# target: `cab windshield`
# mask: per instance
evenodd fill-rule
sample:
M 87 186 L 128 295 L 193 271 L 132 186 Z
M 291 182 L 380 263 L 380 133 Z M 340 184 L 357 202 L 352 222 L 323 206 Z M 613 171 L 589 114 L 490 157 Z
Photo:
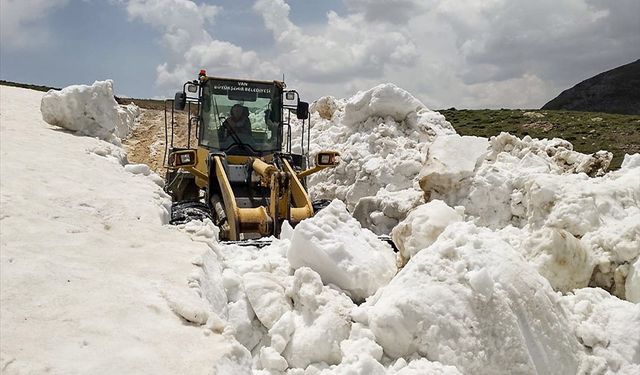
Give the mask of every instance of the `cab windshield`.
M 277 151 L 281 148 L 280 114 L 281 108 L 281 90 L 273 83 L 265 83 L 245 81 L 208 79 L 203 89 L 202 112 L 202 124 L 200 140 L 200 145 L 213 149 L 236 154 L 258 154 Z

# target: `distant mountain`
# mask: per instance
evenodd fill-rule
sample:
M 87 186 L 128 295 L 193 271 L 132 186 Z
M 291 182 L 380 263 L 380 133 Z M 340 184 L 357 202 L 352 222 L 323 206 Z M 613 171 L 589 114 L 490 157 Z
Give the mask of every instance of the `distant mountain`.
M 554 110 L 568 110 L 628 114 L 636 115 L 640 114 L 640 60 L 633 62 L 599 74 L 581 82 L 571 88 L 564 91 L 558 96 L 544 105 L 541 109 Z

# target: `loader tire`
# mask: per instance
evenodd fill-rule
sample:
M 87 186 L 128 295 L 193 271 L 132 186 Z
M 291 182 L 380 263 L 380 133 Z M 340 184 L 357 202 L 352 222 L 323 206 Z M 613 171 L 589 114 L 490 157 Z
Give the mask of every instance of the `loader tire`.
M 206 219 L 212 220 L 211 212 L 209 208 L 205 203 L 198 201 L 185 201 L 181 202 L 173 203 L 171 210 L 171 217 L 170 224 L 175 225 L 184 224 L 191 221 L 196 220 L 202 221 Z
M 313 208 L 314 214 L 323 209 L 327 207 L 331 202 L 331 200 L 327 199 L 317 199 L 312 202 L 312 206 Z

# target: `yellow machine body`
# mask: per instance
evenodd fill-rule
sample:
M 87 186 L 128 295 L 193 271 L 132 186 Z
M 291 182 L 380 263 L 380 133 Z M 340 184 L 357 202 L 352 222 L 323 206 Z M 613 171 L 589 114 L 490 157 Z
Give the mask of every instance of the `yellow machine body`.
M 211 189 L 209 185 L 212 180 L 209 175 L 209 171 L 214 172 L 217 183 L 217 187 L 221 193 L 226 222 L 221 228 L 221 237 L 227 240 L 235 241 L 258 236 L 260 237 L 278 234 L 281 224 L 285 220 L 294 225 L 307 218 L 313 216 L 314 212 L 311 200 L 300 179 L 321 170 L 335 165 L 338 154 L 332 151 L 326 152 L 332 155 L 332 164 L 319 165 L 297 173 L 286 159 L 282 160 L 282 171 L 272 163 L 273 155 L 268 155 L 261 157 L 234 155 L 223 157 L 223 155 L 211 155 L 209 150 L 204 148 L 175 151 L 168 159 L 175 162 L 165 167 L 175 170 L 181 169 L 192 175 L 199 189 Z M 238 207 L 233 187 L 226 173 L 225 164 L 235 166 L 246 166 L 256 179 L 255 183 L 268 188 L 270 192 L 269 205 L 253 207 Z M 195 155 L 189 164 L 181 165 L 176 165 L 175 161 L 180 159 L 183 154 Z
M 165 126 L 168 133 L 170 123 L 171 144 L 166 153 L 167 183 L 165 190 L 173 197 L 172 218 L 173 223 L 186 222 L 194 217 L 200 219 L 211 218 L 220 229 L 220 239 L 235 241 L 278 235 L 285 220 L 294 225 L 314 215 L 314 206 L 305 188 L 305 178 L 311 174 L 338 164 L 338 152 L 326 151 L 317 154 L 314 167 L 307 167 L 309 144 L 308 103 L 300 101 L 297 92 L 285 89 L 284 82 L 242 80 L 208 77 L 202 71 L 198 79 L 187 83 L 172 102 L 170 122 L 165 106 Z M 174 109 L 185 110 L 185 103 L 194 104 L 195 108 L 187 107 L 189 134 L 186 147 L 175 147 L 173 132 L 176 127 Z M 291 153 L 290 114 L 294 113 L 302 125 L 302 152 L 298 154 Z M 191 127 L 195 122 L 198 147 L 190 147 Z M 197 95 L 190 97 L 187 92 Z

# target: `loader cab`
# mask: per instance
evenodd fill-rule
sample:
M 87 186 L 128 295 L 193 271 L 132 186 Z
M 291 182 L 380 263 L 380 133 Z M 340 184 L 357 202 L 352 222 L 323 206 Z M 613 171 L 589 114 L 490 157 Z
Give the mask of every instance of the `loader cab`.
M 297 92 L 293 90 L 286 90 L 283 81 L 260 81 L 219 78 L 201 75 L 199 80 L 186 83 L 182 92 L 177 93 L 174 101 L 175 109 L 184 110 L 187 104 L 196 106 L 197 116 L 193 116 L 193 124 L 196 129 L 196 137 L 199 146 L 213 152 L 219 152 L 227 155 L 250 156 L 262 156 L 278 153 L 291 154 L 291 114 L 303 121 L 302 152 L 299 154 L 305 154 L 305 133 L 304 120 L 309 118 L 308 103 L 300 101 Z M 294 163 L 299 165 L 306 168 L 306 163 Z M 291 155 L 297 159 L 303 155 Z M 310 131 L 307 125 L 306 132 Z
M 282 147 L 282 86 L 275 82 L 263 82 L 231 80 L 212 78 L 203 80 L 201 87 L 201 116 L 199 136 L 199 145 L 213 151 L 224 152 L 229 155 L 261 156 L 279 151 Z

